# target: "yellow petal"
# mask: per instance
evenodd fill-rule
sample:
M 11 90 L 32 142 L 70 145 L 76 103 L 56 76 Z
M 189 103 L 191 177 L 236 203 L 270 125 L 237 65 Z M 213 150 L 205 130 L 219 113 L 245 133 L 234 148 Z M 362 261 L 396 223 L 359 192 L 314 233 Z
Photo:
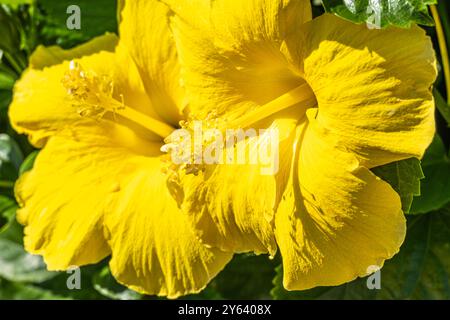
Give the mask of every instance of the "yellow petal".
M 189 109 L 191 117 L 202 119 L 211 113 L 217 116 L 227 114 L 227 118 L 237 118 L 252 109 L 256 108 L 301 85 L 304 81 L 292 70 L 280 50 L 282 40 L 290 32 L 290 28 L 295 28 L 312 17 L 309 1 L 299 0 L 286 1 L 278 0 L 266 0 L 234 1 L 220 0 L 211 2 L 209 11 L 205 13 L 202 5 L 200 22 L 188 16 L 192 10 L 182 10 L 189 7 L 183 0 L 181 5 L 176 0 L 172 6 L 177 14 L 173 19 L 173 27 L 183 72 L 182 76 L 189 98 Z
M 289 182 L 278 209 L 275 222 L 276 236 L 283 260 L 284 274 L 284 286 L 290 290 L 301 290 L 319 286 L 330 286 L 337 285 L 350 281 L 359 276 L 364 276 L 382 266 L 384 261 L 397 253 L 404 239 L 406 227 L 399 197 L 389 185 L 375 176 L 370 170 L 360 165 L 355 156 L 339 149 L 334 135 L 321 132 L 318 122 L 314 119 L 318 110 L 311 109 L 307 112 L 309 120 L 299 127 L 295 154 Z
M 434 132 L 434 103 L 430 89 L 436 77 L 435 55 L 431 41 L 422 29 L 416 26 L 409 29 L 390 28 L 381 30 L 370 30 L 364 25 L 356 25 L 331 15 L 324 15 L 306 24 L 286 40 L 286 52 L 289 59 L 311 87 L 316 96 L 319 107 L 318 122 L 337 136 L 341 147 L 356 153 L 365 166 L 372 167 L 410 157 L 421 157 L 432 139 Z
M 39 45 L 30 57 L 30 68 L 35 69 L 43 69 L 47 67 L 59 64 L 64 61 L 68 61 L 97 53 L 101 51 L 106 51 L 113 52 L 118 42 L 118 37 L 114 34 L 109 33 L 97 37 L 85 43 L 71 49 L 66 50 L 56 46 L 44 47 L 46 46 Z
M 119 26 L 122 20 L 122 12 L 125 5 L 126 0 L 118 0 L 117 3 L 117 21 Z
M 21 177 L 16 186 L 16 196 L 21 206 L 18 215 L 19 222 L 25 225 L 25 247 L 30 253 L 42 255 L 50 270 L 63 270 L 73 265 L 79 266 L 98 262 L 112 253 L 111 270 L 120 282 L 139 292 L 168 296 L 172 298 L 185 294 L 199 292 L 222 269 L 232 256 L 217 249 L 207 248 L 199 242 L 185 215 L 181 212 L 166 185 L 167 176 L 161 172 L 165 164 L 159 158 L 161 144 L 143 140 L 128 128 L 108 122 L 81 124 L 62 130 L 48 139 L 46 146 L 40 153 L 32 170 Z
M 245 46 L 256 40 L 265 40 L 269 41 L 278 39 L 294 30 L 305 22 L 311 20 L 312 14 L 310 2 L 305 0 L 258 0 L 238 1 L 216 0 L 160 0 L 169 6 L 171 10 L 191 27 L 200 28 L 208 28 L 209 33 L 214 34 L 223 45 L 231 48 L 236 44 Z
M 268 46 L 275 45 L 277 41 L 284 39 L 284 37 L 307 21 L 311 20 L 311 9 L 310 2 L 305 0 L 257 0 L 239 1 L 217 0 L 210 3 L 211 13 L 210 17 L 213 28 L 214 36 L 218 37 L 217 42 L 219 42 L 221 47 L 233 50 L 238 48 L 252 50 L 254 45 Z
M 276 185 L 273 177 L 260 175 L 260 167 L 255 165 L 219 165 L 207 167 L 206 172 L 197 176 L 189 175 L 184 179 L 185 193 L 183 209 L 189 214 L 198 235 L 202 242 L 208 245 L 213 245 L 225 250 L 239 253 L 252 251 L 258 254 L 269 252 L 272 256 L 277 251 L 270 218 L 273 214 L 273 208 L 275 204 L 276 190 Z
M 212 0 L 159 0 L 168 6 L 171 10 L 171 14 L 175 13 L 179 17 L 186 22 L 191 26 L 195 26 L 205 28 L 211 23 L 210 16 L 211 10 Z
M 123 47 L 137 66 L 147 92 L 155 109 L 165 121 L 176 126 L 181 119 L 182 112 L 185 106 L 185 96 L 180 84 L 180 70 L 175 43 L 169 25 L 170 12 L 167 6 L 156 0 L 138 0 L 134 1 L 125 1 L 121 14 L 119 47 Z
M 38 155 L 33 169 L 22 176 L 16 185 L 15 192 L 21 207 L 17 214 L 19 222 L 25 225 L 25 237 L 24 242 L 26 250 L 34 254 L 43 255 L 50 270 L 61 270 L 73 265 L 96 263 L 109 254 L 110 250 L 103 236 L 103 227 L 102 223 L 105 204 L 108 195 L 116 191 L 118 184 L 118 175 L 129 158 L 134 155 L 126 145 L 121 145 L 116 137 L 124 137 L 126 129 L 113 126 L 79 126 L 62 131 L 50 138 L 46 146 Z M 142 142 L 139 148 L 151 150 L 152 146 Z M 154 146 L 152 151 L 156 152 L 160 146 Z
M 124 177 L 120 184 L 120 190 L 111 202 L 111 208 L 105 218 L 105 223 L 108 230 L 109 243 L 112 250 L 112 258 L 110 262 L 111 272 L 119 282 L 139 292 L 154 295 L 167 296 L 172 299 L 185 294 L 200 292 L 206 285 L 225 265 L 232 257 L 232 253 L 226 253 L 214 248 L 208 248 L 200 243 L 190 225 L 186 216 L 178 207 L 168 190 L 166 184 L 167 177 L 162 172 L 163 164 L 159 158 L 138 158 L 133 161 L 129 161 L 124 172 Z

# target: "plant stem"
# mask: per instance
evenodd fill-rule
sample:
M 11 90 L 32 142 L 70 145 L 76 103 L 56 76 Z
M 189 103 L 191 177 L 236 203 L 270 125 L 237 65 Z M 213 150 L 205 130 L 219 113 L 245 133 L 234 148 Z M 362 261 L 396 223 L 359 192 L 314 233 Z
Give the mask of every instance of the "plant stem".
M 445 80 L 446 86 L 447 101 L 450 105 L 450 73 L 449 56 L 446 43 L 445 36 L 441 21 L 439 16 L 438 11 L 435 5 L 430 6 L 433 17 L 435 21 L 438 40 L 442 63 Z
M 438 10 L 442 26 L 443 26 L 444 33 L 446 36 L 446 40 L 447 44 L 450 44 L 450 16 L 448 13 L 450 9 L 445 1 L 438 1 L 437 6 L 437 10 Z

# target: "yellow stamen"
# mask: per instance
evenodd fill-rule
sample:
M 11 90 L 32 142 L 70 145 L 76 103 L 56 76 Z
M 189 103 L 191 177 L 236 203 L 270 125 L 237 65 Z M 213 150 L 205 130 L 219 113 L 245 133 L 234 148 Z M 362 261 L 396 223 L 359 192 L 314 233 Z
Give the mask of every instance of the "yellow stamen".
M 133 122 L 163 138 L 168 137 L 175 129 L 170 125 L 148 116 L 129 107 L 113 98 L 113 82 L 106 76 L 99 76 L 92 72 L 85 72 L 80 65 L 72 61 L 69 70 L 62 79 L 62 83 L 71 99 L 79 114 L 84 117 L 98 118 L 103 118 L 105 114 L 111 113 L 115 116 L 119 116 Z
M 295 105 L 299 105 L 305 110 L 316 105 L 317 101 L 314 94 L 309 85 L 305 83 L 260 107 L 227 124 L 228 128 L 245 128 L 272 115 Z

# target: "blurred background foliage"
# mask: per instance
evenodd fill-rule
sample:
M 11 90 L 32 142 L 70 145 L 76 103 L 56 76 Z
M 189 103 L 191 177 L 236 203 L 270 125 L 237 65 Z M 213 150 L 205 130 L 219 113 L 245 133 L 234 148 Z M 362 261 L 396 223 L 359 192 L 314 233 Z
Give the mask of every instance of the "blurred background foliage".
M 407 237 L 398 255 L 386 262 L 381 272 L 381 290 L 369 290 L 364 278 L 336 287 L 322 287 L 300 292 L 289 292 L 283 289 L 281 259 L 277 256 L 271 260 L 266 257 L 249 254 L 236 255 L 232 262 L 219 274 L 201 294 L 185 297 L 184 299 L 424 299 L 450 299 L 450 162 L 449 158 L 450 134 L 450 101 L 443 70 L 448 67 L 448 60 L 443 53 L 442 45 L 450 45 L 450 3 L 442 0 L 436 4 L 436 0 L 388 0 L 379 2 L 382 7 L 381 27 L 395 26 L 408 27 L 412 22 L 421 24 L 433 40 L 438 55 L 440 72 L 434 91 L 437 107 L 437 134 L 421 163 L 416 159 L 409 159 L 374 169 L 375 173 L 390 183 L 400 195 L 408 221 Z M 116 0 L 0 0 L 0 299 L 156 299 L 155 297 L 143 296 L 118 284 L 110 274 L 107 261 L 91 266 L 81 268 L 81 290 L 68 290 L 66 282 L 70 274 L 63 272 L 48 272 L 41 258 L 24 252 L 22 241 L 23 229 L 15 220 L 16 203 L 13 193 L 14 182 L 24 172 L 31 169 L 39 150 L 34 150 L 25 137 L 14 132 L 8 122 L 7 112 L 15 82 L 27 66 L 29 57 L 38 45 L 58 45 L 64 48 L 70 48 L 106 32 L 117 32 Z M 314 16 L 320 15 L 326 10 L 356 23 L 372 22 L 369 0 L 323 0 L 324 6 L 317 0 L 313 0 Z M 67 6 L 76 4 L 82 9 L 82 30 L 67 30 Z M 433 15 L 429 11 L 428 5 L 435 5 Z M 441 22 L 434 25 L 432 16 Z M 348 10 L 349 2 L 354 10 Z

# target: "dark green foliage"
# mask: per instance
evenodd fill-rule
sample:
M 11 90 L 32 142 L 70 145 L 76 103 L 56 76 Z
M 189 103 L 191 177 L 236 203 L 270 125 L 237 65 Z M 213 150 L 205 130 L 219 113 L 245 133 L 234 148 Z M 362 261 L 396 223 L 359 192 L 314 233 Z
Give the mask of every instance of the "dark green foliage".
M 383 0 L 379 1 L 359 0 L 323 0 L 324 6 L 327 12 L 333 13 L 347 20 L 357 23 L 368 23 L 383 28 L 388 26 L 409 27 L 412 23 L 416 23 L 428 26 L 433 26 L 433 21 L 428 12 L 428 5 L 435 4 L 437 0 Z
M 402 208 L 405 213 L 409 212 L 414 196 L 420 195 L 420 180 L 424 177 L 419 159 L 414 158 L 408 159 L 392 163 L 379 167 L 375 168 L 372 170 L 376 175 L 390 184 L 396 192 L 401 196 Z

